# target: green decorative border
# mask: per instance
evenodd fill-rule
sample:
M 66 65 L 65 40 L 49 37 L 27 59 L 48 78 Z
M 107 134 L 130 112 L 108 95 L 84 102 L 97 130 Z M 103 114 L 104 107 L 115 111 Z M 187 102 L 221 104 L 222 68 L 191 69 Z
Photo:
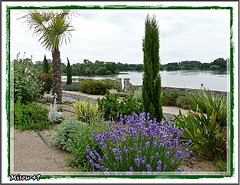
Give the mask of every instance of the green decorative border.
M 185 179 L 212 178 L 217 178 L 232 177 L 234 172 L 233 163 L 233 142 L 234 138 L 233 121 L 234 95 L 233 97 L 234 91 L 234 76 L 233 71 L 234 67 L 233 62 L 234 53 L 233 32 L 232 28 L 233 24 L 233 7 L 208 6 L 197 7 L 185 6 L 137 6 L 117 5 L 95 6 L 81 6 L 71 5 L 69 6 L 41 6 L 43 7 L 31 6 L 26 7 L 18 6 L 7 6 L 6 17 L 7 40 L 6 47 L 7 55 L 6 59 L 7 63 L 6 65 L 7 79 L 6 105 L 8 126 L 8 130 L 7 134 L 8 140 L 8 175 L 10 178 L 10 10 L 23 9 L 84 9 L 100 9 L 113 10 L 124 9 L 124 10 L 128 9 L 132 10 L 141 9 L 157 10 L 166 9 L 203 9 L 208 10 L 212 9 L 216 10 L 230 10 L 230 32 L 231 30 L 230 39 L 230 174 L 226 175 L 211 175 L 213 174 L 207 175 L 135 175 L 131 176 L 123 175 L 91 175 L 42 175 L 40 179 L 61 178 L 81 178 L 86 179 L 93 178 L 91 179 L 98 178 L 120 178 L 143 179 L 174 179 L 178 178 Z

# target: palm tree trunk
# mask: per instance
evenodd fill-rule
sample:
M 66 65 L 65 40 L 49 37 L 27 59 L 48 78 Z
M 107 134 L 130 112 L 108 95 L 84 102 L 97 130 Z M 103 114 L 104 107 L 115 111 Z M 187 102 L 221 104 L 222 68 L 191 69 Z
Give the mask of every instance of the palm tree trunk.
M 60 104 L 62 103 L 62 83 L 61 79 L 62 73 L 61 65 L 60 52 L 58 48 L 57 48 L 53 51 L 52 56 L 52 61 L 53 59 L 52 65 L 53 81 L 53 93 L 56 93 L 57 95 L 57 103 Z

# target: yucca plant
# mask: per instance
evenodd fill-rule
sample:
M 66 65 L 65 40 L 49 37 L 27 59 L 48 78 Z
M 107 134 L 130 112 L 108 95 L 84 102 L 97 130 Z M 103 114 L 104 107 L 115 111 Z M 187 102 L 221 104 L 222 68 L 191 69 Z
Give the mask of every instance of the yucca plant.
M 192 95 L 198 106 L 197 108 L 197 112 L 190 112 L 186 115 L 182 115 L 181 111 L 179 111 L 179 115 L 176 118 L 176 123 L 179 127 L 184 129 L 184 133 L 182 135 L 182 140 L 186 141 L 190 139 L 192 140 L 191 149 L 194 150 L 198 150 L 199 156 L 206 157 L 211 160 L 218 158 L 224 159 L 225 161 L 226 155 L 226 124 L 227 120 L 226 107 L 226 100 L 221 98 L 212 96 L 209 91 L 203 90 L 196 95 Z
M 215 96 L 212 95 L 211 91 L 210 91 L 206 89 L 204 89 L 196 91 L 196 95 L 195 96 L 192 92 L 191 94 L 192 98 L 193 98 L 197 105 L 197 111 L 210 114 L 211 115 L 214 109 L 216 112 L 217 116 L 216 120 L 218 124 L 222 127 L 226 126 L 227 120 L 227 106 L 226 96 L 225 98 L 222 96 L 217 95 Z
M 98 115 L 98 104 L 97 102 L 95 107 L 90 101 L 86 102 L 85 100 L 81 100 L 79 101 L 75 101 L 77 102 L 73 103 L 75 114 L 76 112 L 77 119 L 86 123 L 93 124 L 96 119 L 97 119 Z

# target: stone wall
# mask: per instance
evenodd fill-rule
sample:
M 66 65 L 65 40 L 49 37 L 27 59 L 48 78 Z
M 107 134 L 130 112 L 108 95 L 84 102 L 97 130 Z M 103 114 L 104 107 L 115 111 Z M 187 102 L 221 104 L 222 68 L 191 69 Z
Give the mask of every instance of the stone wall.
M 191 93 L 196 94 L 196 90 L 198 89 L 181 88 L 169 87 L 162 87 L 162 91 L 165 92 L 170 92 L 174 91 L 178 93 L 182 93 L 189 94 Z M 130 79 L 128 78 L 124 78 L 124 90 L 127 91 L 132 91 L 130 90 L 140 88 L 143 86 L 141 85 L 133 85 L 130 83 Z M 230 94 L 229 93 L 222 91 L 211 91 L 214 96 L 218 95 L 228 97 L 226 96 Z

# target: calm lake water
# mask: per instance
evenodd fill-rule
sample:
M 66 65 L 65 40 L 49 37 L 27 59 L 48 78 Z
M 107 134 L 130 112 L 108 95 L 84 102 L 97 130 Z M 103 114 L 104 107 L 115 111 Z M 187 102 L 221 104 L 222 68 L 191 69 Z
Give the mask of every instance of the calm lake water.
M 164 87 L 171 87 L 184 88 L 199 89 L 201 86 L 201 82 L 203 86 L 211 90 L 230 92 L 230 74 L 226 72 L 212 71 L 189 71 L 183 70 L 181 71 L 160 71 L 161 79 L 161 85 Z M 93 76 L 89 77 L 85 76 L 73 76 L 73 81 L 76 82 L 80 79 L 97 79 L 95 80 L 109 79 L 116 80 L 116 78 L 122 78 L 122 84 L 124 78 L 130 78 L 130 82 L 134 85 L 142 85 L 142 80 L 143 72 L 125 72 L 129 74 L 122 74 L 111 76 Z M 66 81 L 66 76 L 63 76 L 61 80 Z

